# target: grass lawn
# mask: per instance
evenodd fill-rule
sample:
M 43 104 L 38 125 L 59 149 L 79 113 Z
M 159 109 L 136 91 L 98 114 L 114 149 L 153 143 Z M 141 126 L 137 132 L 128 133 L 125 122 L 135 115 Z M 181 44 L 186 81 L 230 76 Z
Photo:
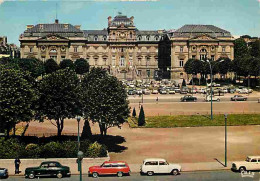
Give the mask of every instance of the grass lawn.
M 176 115 L 174 116 L 162 116 L 146 117 L 146 124 L 143 128 L 162 128 L 183 127 L 193 127 L 212 126 L 224 126 L 225 122 L 224 115 L 214 115 L 214 118 L 212 122 L 210 119 L 210 115 Z M 227 125 L 229 126 L 250 125 L 260 125 L 260 114 L 229 114 L 227 120 Z M 137 118 L 129 118 L 128 121 L 130 125 L 133 129 L 138 127 L 138 123 Z

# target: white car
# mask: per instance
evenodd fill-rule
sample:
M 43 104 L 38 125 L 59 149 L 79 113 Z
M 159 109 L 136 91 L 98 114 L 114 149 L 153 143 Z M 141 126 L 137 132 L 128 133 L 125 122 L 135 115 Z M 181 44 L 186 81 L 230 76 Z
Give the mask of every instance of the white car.
M 176 175 L 180 174 L 181 170 L 181 166 L 178 164 L 169 164 L 165 159 L 155 158 L 144 159 L 142 166 L 141 167 L 141 173 L 143 174 L 147 174 L 148 176 L 152 176 L 154 174 L 160 174 L 164 173 L 164 174 L 168 173 L 169 174 Z
M 152 92 L 152 94 L 158 94 L 158 90 L 157 89 L 153 89 Z
M 238 93 L 243 94 L 248 94 L 249 93 L 248 89 L 244 88 L 239 90 L 238 89 Z
M 169 94 L 175 94 L 175 90 L 172 88 L 170 89 L 169 90 Z
M 237 171 L 243 172 L 246 171 L 251 170 L 249 171 L 254 170 L 260 170 L 260 156 L 248 156 L 245 161 L 241 161 L 232 163 L 232 170 Z
M 205 97 L 205 101 L 208 102 L 210 102 L 211 100 L 211 96 L 209 95 Z M 219 102 L 220 100 L 220 98 L 213 96 L 212 97 L 212 101 L 215 101 Z

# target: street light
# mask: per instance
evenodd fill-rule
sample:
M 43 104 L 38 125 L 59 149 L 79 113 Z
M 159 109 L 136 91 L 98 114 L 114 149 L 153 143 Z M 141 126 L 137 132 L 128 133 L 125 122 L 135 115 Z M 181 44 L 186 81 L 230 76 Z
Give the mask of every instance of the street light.
M 80 181 L 82 181 L 82 166 L 83 152 L 82 151 L 78 151 L 77 158 L 78 156 L 78 170 L 80 173 Z
M 80 151 L 80 141 L 79 130 L 80 132 L 79 128 L 79 124 L 81 119 L 79 115 L 76 119 L 77 119 L 78 125 L 78 155 L 77 153 L 78 158 L 77 160 L 78 166 L 78 170 L 80 173 L 80 181 L 82 181 L 82 165 L 83 153 L 84 152 Z
M 227 118 L 228 114 L 224 114 L 225 120 L 225 167 L 227 167 Z
M 212 73 L 213 75 L 212 70 L 214 66 L 215 65 L 212 66 L 210 61 L 207 59 L 206 61 L 204 60 L 200 60 L 203 62 L 207 62 L 209 64 L 210 68 L 210 73 L 211 85 L 210 89 L 211 97 L 211 120 L 213 120 L 213 109 L 212 94 L 213 94 L 212 89 Z M 218 62 L 222 62 L 225 60 L 221 60 Z M 206 83 L 207 85 L 207 82 Z

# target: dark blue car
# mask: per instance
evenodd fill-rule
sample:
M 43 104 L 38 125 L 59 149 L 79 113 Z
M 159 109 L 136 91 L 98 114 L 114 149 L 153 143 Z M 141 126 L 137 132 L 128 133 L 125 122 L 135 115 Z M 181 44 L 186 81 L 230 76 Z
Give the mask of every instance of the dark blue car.
M 4 168 L 0 168 L 0 178 L 8 178 L 8 169 Z

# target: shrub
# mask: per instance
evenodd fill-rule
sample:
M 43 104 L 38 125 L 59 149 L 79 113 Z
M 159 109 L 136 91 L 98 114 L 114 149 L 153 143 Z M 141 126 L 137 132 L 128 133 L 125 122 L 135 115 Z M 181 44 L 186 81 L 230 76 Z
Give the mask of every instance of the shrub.
M 40 158 L 55 158 L 55 157 L 59 158 L 63 157 L 64 154 L 62 149 L 62 145 L 58 142 L 51 142 L 49 143 L 48 143 L 43 146 L 42 147 L 40 156 L 42 157 Z
M 68 158 L 73 158 L 77 157 L 78 145 L 79 144 L 75 141 L 66 141 L 61 144 L 62 148 L 61 147 L 63 154 L 63 156 L 61 157 Z
M 138 126 L 144 126 L 145 124 L 145 116 L 143 108 L 143 106 L 141 106 L 141 109 L 139 115 L 138 122 Z
M 103 146 L 100 144 L 96 142 L 95 142 L 91 144 L 88 149 L 85 155 L 85 156 L 93 158 L 98 157 L 102 157 L 107 156 L 107 154 L 105 146 Z
M 23 157 L 22 153 L 24 149 L 24 145 L 20 143 L 19 142 L 17 139 L 13 139 L 13 138 L 6 140 L 4 138 L 0 138 L 0 158 L 3 159 L 13 159 L 17 157 Z
M 23 152 L 23 157 L 30 158 L 38 158 L 40 155 L 40 150 L 41 152 L 40 147 L 38 144 L 29 143 L 31 144 L 26 145 L 25 150 L 24 154 Z
M 133 117 L 136 117 L 136 111 L 134 107 L 132 114 Z

